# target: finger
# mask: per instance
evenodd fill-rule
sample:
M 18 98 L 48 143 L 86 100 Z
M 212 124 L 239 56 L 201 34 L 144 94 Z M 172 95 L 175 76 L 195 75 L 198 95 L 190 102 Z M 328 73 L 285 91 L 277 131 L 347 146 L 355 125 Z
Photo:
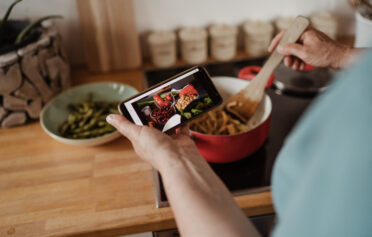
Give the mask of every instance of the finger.
M 294 70 L 299 70 L 300 61 L 297 59 L 295 59 L 293 64 L 292 67 Z
M 303 60 L 306 56 L 306 53 L 303 45 L 295 43 L 286 43 L 288 44 L 280 45 L 277 49 L 280 54 L 287 55 L 292 55 L 297 57 Z
M 298 41 L 299 42 L 304 42 L 307 37 L 309 36 L 309 32 L 313 31 L 316 29 L 311 26 L 308 26 L 308 27 L 301 35 Z
M 272 40 L 268 48 L 268 52 L 270 52 L 270 53 L 274 51 L 275 47 L 277 46 L 280 41 L 286 30 L 283 30 L 275 36 Z
M 299 70 L 304 71 L 305 67 L 305 63 L 301 62 L 299 68 Z
M 284 59 L 284 63 L 286 67 L 291 67 L 293 63 L 293 57 L 291 56 L 286 56 Z
M 138 126 L 128 121 L 124 116 L 117 114 L 111 114 L 106 117 L 107 122 L 113 126 L 123 135 L 127 137 L 131 140 L 136 140 L 139 136 L 141 128 L 141 127 Z

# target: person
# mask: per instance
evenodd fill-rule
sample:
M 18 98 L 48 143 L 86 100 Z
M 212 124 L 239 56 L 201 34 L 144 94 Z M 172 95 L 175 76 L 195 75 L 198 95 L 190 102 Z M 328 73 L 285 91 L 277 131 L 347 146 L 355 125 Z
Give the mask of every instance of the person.
M 319 67 L 329 67 L 335 69 L 341 69 L 353 65 L 339 76 L 326 92 L 320 95 L 287 139 L 275 163 L 272 178 L 272 190 L 274 206 L 278 217 L 278 222 L 273 232 L 273 236 L 312 236 L 370 236 L 372 232 L 372 186 L 369 182 L 372 178 L 372 133 L 370 129 L 372 118 L 372 52 L 364 53 L 360 50 L 338 44 L 317 30 L 310 28 L 302 34 L 299 42 L 278 47 L 278 52 L 285 55 L 284 64 L 298 70 L 304 69 L 306 63 Z M 106 120 L 115 127 L 132 142 L 134 149 L 140 157 L 151 164 L 161 173 L 168 198 L 176 219 L 177 225 L 182 236 L 260 236 L 255 228 L 235 202 L 231 194 L 199 153 L 193 141 L 188 135 L 188 130 L 184 126 L 171 136 L 162 133 L 156 129 L 134 125 L 120 115 L 109 115 Z M 269 48 L 270 53 L 274 50 L 284 32 L 274 38 Z M 363 58 L 358 62 L 357 57 Z

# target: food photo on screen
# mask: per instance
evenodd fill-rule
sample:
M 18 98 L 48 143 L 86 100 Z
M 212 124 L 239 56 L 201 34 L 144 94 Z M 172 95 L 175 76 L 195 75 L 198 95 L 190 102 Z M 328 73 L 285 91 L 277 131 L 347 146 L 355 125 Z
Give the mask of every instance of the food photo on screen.
M 191 119 L 212 107 L 214 104 L 211 98 L 208 94 L 202 83 L 192 75 L 191 75 L 186 78 L 164 87 L 153 93 L 133 103 L 133 107 L 136 111 L 143 123 L 151 127 L 154 127 L 164 132 L 165 132 L 187 120 Z

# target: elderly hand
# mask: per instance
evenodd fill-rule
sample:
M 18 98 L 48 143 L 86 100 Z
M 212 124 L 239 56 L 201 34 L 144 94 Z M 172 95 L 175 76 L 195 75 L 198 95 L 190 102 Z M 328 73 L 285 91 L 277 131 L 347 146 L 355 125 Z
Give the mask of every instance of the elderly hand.
M 128 121 L 124 116 L 116 114 L 112 114 L 107 117 L 107 122 L 116 128 L 119 132 L 130 140 L 137 154 L 144 160 L 150 163 L 155 168 L 160 171 L 162 171 L 166 163 L 167 167 L 177 164 L 185 158 L 201 157 L 193 140 L 188 135 L 188 129 L 184 127 L 178 129 L 177 133 L 171 136 L 165 134 L 154 128 L 151 128 L 147 126 L 138 126 Z
M 199 153 L 194 142 L 187 136 L 188 130 L 185 128 L 181 129 L 174 135 L 170 136 L 162 133 L 157 129 L 146 126 L 137 126 L 127 120 L 124 116 L 110 114 L 106 120 L 131 141 L 136 152 L 139 156 L 153 165 L 161 174 L 164 187 L 169 201 L 175 216 L 178 228 L 182 236 L 247 236 L 258 237 L 259 234 L 255 228 L 236 203 L 231 194 L 226 187 Z
M 333 69 L 339 69 L 345 66 L 348 62 L 351 48 L 345 46 L 338 43 L 331 39 L 323 33 L 311 27 L 309 27 L 302 35 L 297 43 L 289 43 L 282 45 L 277 48 L 278 52 L 286 56 L 284 59 L 284 63 L 287 67 L 291 67 L 295 70 L 305 70 L 305 63 L 310 64 L 316 67 L 329 67 Z M 272 52 L 278 44 L 285 32 L 283 31 L 276 35 L 270 44 L 268 51 Z

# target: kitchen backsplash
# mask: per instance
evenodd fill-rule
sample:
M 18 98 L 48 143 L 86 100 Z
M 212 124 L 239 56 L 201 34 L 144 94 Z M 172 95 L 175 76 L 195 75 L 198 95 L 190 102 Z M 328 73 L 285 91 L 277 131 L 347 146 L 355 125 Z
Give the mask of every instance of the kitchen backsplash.
M 142 35 L 151 30 L 156 29 L 175 29 L 185 26 L 206 26 L 212 23 L 227 23 L 238 25 L 249 19 L 266 20 L 272 20 L 280 16 L 293 16 L 298 14 L 309 15 L 316 11 L 328 11 L 337 16 L 341 27 L 338 31 L 340 35 L 349 35 L 354 33 L 354 15 L 353 11 L 349 6 L 347 0 L 314 0 L 310 1 L 306 0 L 243 0 L 189 0 L 185 1 L 177 0 L 133 0 L 134 4 L 138 31 Z M 63 20 L 56 21 L 56 24 L 64 38 L 64 43 L 71 62 L 74 64 L 82 64 L 84 61 L 82 43 L 75 0 L 28 0 L 19 5 L 12 14 L 12 18 L 27 18 L 34 19 L 41 15 L 54 14 L 60 14 L 64 16 Z M 7 7 L 12 0 L 2 0 L 0 3 L 0 15 L 3 15 Z

